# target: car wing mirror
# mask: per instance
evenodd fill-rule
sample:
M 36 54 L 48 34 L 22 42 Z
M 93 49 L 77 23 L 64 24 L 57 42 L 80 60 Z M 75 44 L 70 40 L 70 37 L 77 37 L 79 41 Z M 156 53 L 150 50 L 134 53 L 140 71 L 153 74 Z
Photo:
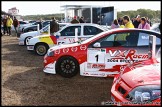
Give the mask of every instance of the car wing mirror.
M 99 42 L 94 43 L 96 44 L 92 44 L 94 45 L 92 46 L 97 48 L 98 46 L 98 48 L 102 46 L 101 45 Z
M 56 36 L 61 36 L 61 33 L 60 32 L 56 32 L 55 35 Z

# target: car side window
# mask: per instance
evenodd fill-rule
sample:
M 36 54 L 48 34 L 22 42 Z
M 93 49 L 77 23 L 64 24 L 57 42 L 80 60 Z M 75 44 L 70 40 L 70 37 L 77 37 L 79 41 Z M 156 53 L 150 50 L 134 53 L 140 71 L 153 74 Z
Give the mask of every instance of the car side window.
M 78 36 L 82 35 L 81 34 L 81 26 L 71 26 L 66 28 L 60 32 L 61 34 L 61 36 L 75 36 L 75 28 L 78 28 Z
M 98 43 L 96 42 L 100 43 L 100 47 L 101 46 L 100 48 L 114 47 L 122 46 L 127 47 L 131 47 L 129 46 L 134 47 L 138 46 L 137 45 L 139 32 L 125 32 L 121 33 L 116 33 L 108 35 L 105 37 L 98 40 L 90 45 L 89 47 L 93 47 L 93 44 Z
M 44 32 L 47 32 L 49 27 L 50 26 L 47 26 L 41 29 L 43 30 L 40 31 Z
M 46 25 L 50 24 L 50 21 L 46 21 L 44 22 L 43 23 L 43 27 L 48 26 Z
M 92 26 L 84 26 L 84 35 L 95 35 L 99 33 L 104 32 L 102 30 L 96 27 Z
M 148 46 L 149 44 L 149 36 L 152 34 L 142 33 L 140 31 L 139 35 L 138 44 L 137 46 Z M 156 38 L 156 45 L 160 45 L 161 43 L 161 42 L 160 38 Z

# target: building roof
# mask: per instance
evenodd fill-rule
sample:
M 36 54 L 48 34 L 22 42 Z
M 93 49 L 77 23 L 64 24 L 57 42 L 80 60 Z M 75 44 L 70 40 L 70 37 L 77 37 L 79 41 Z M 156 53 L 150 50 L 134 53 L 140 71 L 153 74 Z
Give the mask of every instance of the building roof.
M 98 7 L 104 7 L 106 6 L 93 5 L 63 5 L 59 7 L 63 8 L 63 10 L 68 9 L 68 10 L 73 9 L 80 9 L 85 8 Z

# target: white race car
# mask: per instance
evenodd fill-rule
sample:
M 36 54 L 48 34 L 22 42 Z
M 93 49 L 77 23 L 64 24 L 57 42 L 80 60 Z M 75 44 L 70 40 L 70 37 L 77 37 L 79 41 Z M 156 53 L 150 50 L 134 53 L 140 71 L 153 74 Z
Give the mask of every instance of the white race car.
M 49 25 L 46 26 L 40 30 L 36 31 L 29 32 L 21 34 L 19 40 L 19 45 L 26 45 L 30 38 L 31 39 L 33 37 L 37 36 L 41 36 L 45 34 L 50 34 L 50 31 L 48 31 L 49 29 Z M 63 29 L 61 28 L 69 23 L 59 23 L 60 30 L 61 29 Z
M 104 31 L 106 31 L 109 29 L 106 29 L 99 25 L 95 24 L 85 23 L 81 23 L 83 24 L 69 24 L 64 27 L 59 31 L 54 34 L 55 36 L 46 35 L 42 36 L 38 36 L 31 38 L 27 44 L 27 50 L 35 51 L 38 55 L 45 55 L 48 49 L 53 46 L 55 45 L 62 44 L 67 44 L 76 42 L 75 39 L 75 30 L 77 27 L 78 31 L 78 36 L 79 40 L 83 41 L 84 40 L 93 36 Z

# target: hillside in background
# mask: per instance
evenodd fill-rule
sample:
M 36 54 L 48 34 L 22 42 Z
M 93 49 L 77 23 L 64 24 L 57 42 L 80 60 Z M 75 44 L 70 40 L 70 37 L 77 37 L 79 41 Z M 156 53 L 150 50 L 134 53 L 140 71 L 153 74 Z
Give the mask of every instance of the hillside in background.
M 58 14 L 51 14 L 37 15 L 29 15 L 23 16 L 24 20 L 39 20 L 37 19 L 42 18 L 44 20 L 51 20 L 51 17 L 54 17 L 58 20 L 62 20 L 60 19 L 64 18 L 64 14 L 62 13 Z
M 140 15 L 142 17 L 150 17 L 148 18 L 153 20 L 154 19 L 158 20 L 161 19 L 161 11 L 159 10 L 156 11 L 148 9 L 139 9 L 135 11 L 134 10 L 132 11 L 133 10 L 125 11 L 117 12 L 117 16 L 118 18 L 123 16 L 126 15 L 130 16 L 130 18 L 132 18 L 136 16 L 136 15 Z M 53 17 L 54 17 L 58 20 L 62 20 L 60 19 L 64 18 L 64 13 L 59 13 L 61 14 L 57 13 L 59 14 L 51 14 L 37 15 L 30 15 L 24 16 L 24 19 L 27 20 L 39 20 L 37 19 L 42 18 L 44 20 L 50 20 L 52 16 Z

